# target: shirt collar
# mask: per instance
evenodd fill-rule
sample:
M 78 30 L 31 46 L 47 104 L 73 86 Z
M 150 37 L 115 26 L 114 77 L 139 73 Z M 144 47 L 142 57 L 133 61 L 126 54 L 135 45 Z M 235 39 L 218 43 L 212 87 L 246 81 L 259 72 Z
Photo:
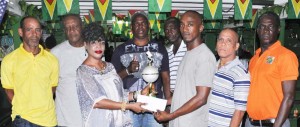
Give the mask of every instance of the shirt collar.
M 21 43 L 19 47 L 20 47 L 21 51 L 25 54 L 30 55 L 34 55 L 32 53 L 25 50 L 23 46 L 23 43 Z M 40 45 L 39 44 L 40 52 L 36 55 L 39 55 L 44 53 L 44 48 Z
M 228 70 L 233 67 L 240 64 L 239 58 L 237 55 L 236 58 L 233 60 L 227 63 L 219 69 L 226 68 L 224 69 Z M 217 64 L 217 68 L 219 66 L 220 60 L 218 60 Z
M 281 46 L 281 44 L 280 40 L 277 40 L 276 42 L 269 47 L 268 48 L 266 51 L 273 51 L 277 49 L 277 48 Z M 261 48 L 260 48 L 256 50 L 255 54 L 260 54 L 261 50 Z

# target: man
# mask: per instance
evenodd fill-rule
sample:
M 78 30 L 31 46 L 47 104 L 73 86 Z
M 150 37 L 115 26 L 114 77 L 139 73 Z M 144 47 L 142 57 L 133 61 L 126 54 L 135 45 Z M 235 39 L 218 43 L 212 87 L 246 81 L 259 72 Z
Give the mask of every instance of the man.
M 209 127 L 239 127 L 243 117 L 246 110 L 247 99 L 250 83 L 250 77 L 246 68 L 240 61 L 236 53 L 239 47 L 238 38 L 238 34 L 233 30 L 228 28 L 223 30 L 222 30 L 217 40 L 216 50 L 220 58 L 218 62 L 217 61 L 218 68 L 214 76 L 213 85 L 210 99 L 209 100 Z
M 280 41 L 278 40 L 278 36 L 280 32 L 280 20 L 278 15 L 272 12 L 266 12 L 260 16 L 258 20 L 257 33 L 259 38 L 260 44 L 260 48 L 256 50 L 255 55 L 251 58 L 249 66 L 249 70 L 251 75 L 251 82 L 248 99 L 247 110 L 249 117 L 246 122 L 246 127 L 261 126 L 286 127 L 290 127 L 290 123 L 288 119 L 287 119 L 291 109 L 294 99 L 295 92 L 296 86 L 296 82 L 298 75 L 298 61 L 296 55 L 291 51 L 282 46 Z
M 79 15 L 75 14 L 68 14 L 63 17 L 62 22 L 67 40 L 58 45 L 50 51 L 58 58 L 60 66 L 59 83 L 56 92 L 56 97 L 55 101 L 56 105 L 56 109 L 58 124 L 59 126 L 78 127 L 82 127 L 81 115 L 78 97 L 77 93 L 75 79 L 76 81 L 76 71 L 77 69 L 87 57 L 85 50 L 83 41 L 81 35 L 82 25 L 82 21 Z
M 172 45 L 168 48 L 167 48 L 169 60 L 170 74 L 170 89 L 171 93 L 169 93 L 170 95 L 166 95 L 166 97 L 170 97 L 167 99 L 169 99 L 174 91 L 176 80 L 178 67 L 183 58 L 184 54 L 185 55 L 187 48 L 186 50 L 186 45 L 182 39 L 180 32 L 180 21 L 179 19 L 174 17 L 169 17 L 165 22 L 164 30 L 166 38 L 171 44 Z
M 19 127 L 52 126 L 56 126 L 57 124 L 55 112 L 55 107 L 53 97 L 53 93 L 58 82 L 58 71 L 59 71 L 57 59 L 52 54 L 45 50 L 43 48 L 39 43 L 42 33 L 42 29 L 39 21 L 34 17 L 29 16 L 21 19 L 20 26 L 18 32 L 23 41 L 19 48 L 15 50 L 9 54 L 3 59 L 1 67 L 1 80 L 2 84 L 6 91 L 8 98 L 12 105 L 12 118 L 14 127 Z
M 171 114 L 164 111 L 158 111 L 155 115 L 156 119 L 160 121 L 166 121 L 171 120 L 169 124 L 172 127 L 201 127 L 199 126 L 207 127 L 208 108 L 206 104 L 212 83 L 213 77 L 215 70 L 216 63 L 216 59 L 213 54 L 210 50 L 202 40 L 200 35 L 204 28 L 202 23 L 202 19 L 199 13 L 195 11 L 187 11 L 182 15 L 181 20 L 180 28 L 181 34 L 185 43 L 186 43 L 187 51 L 184 57 L 179 66 L 175 89 L 172 99 L 171 110 Z
M 145 14 L 141 12 L 137 12 L 132 16 L 131 27 L 133 34 L 133 39 L 126 42 L 117 47 L 114 52 L 111 63 L 115 66 L 116 70 L 120 76 L 123 80 L 124 88 L 129 90 L 130 92 L 135 91 L 139 91 L 146 87 L 147 83 L 143 79 L 141 73 L 146 66 L 147 66 L 150 61 L 148 60 L 149 58 L 153 60 L 152 65 L 153 66 L 159 69 L 159 73 L 160 75 L 158 79 L 154 82 L 157 93 L 156 97 L 163 98 L 162 85 L 166 93 L 165 87 L 169 85 L 169 68 L 167 52 L 164 46 L 160 43 L 158 43 L 153 40 L 149 41 L 148 33 L 149 29 L 149 23 L 147 18 Z M 153 117 L 152 113 L 147 112 L 139 114 L 132 113 L 133 125 L 135 127 L 158 127 L 163 126 L 157 122 Z

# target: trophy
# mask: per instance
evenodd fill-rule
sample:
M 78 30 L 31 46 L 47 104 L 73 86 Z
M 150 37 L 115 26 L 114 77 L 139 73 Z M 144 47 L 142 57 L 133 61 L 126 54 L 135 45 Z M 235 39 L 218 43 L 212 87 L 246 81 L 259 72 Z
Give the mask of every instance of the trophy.
M 153 55 L 149 51 L 145 54 L 147 54 L 148 60 L 148 66 L 144 68 L 144 70 L 142 72 L 142 76 L 145 81 L 148 82 L 149 88 L 149 96 L 155 97 L 157 93 L 157 91 L 155 89 L 155 84 L 152 82 L 155 82 L 158 78 L 159 75 L 158 68 L 157 68 L 153 66 L 152 67 L 153 59 Z

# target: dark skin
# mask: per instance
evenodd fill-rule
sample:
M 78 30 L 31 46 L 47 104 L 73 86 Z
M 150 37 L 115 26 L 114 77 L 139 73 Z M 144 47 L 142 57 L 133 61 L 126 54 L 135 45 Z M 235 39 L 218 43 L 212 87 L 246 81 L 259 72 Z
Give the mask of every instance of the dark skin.
M 179 117 L 187 114 L 194 111 L 207 103 L 207 99 L 210 92 L 210 87 L 198 86 L 195 87 L 196 91 L 196 95 L 189 100 L 183 105 L 175 111 L 171 113 L 169 113 L 165 111 L 157 111 L 154 115 L 157 120 L 161 122 L 166 121 L 172 120 Z M 186 42 L 188 51 L 202 44 L 202 40 L 200 35 L 203 30 L 203 26 L 201 20 L 201 18 L 195 12 L 191 12 L 189 11 L 185 13 L 184 13 L 181 18 L 181 26 L 180 30 L 184 40 Z
M 70 45 L 72 45 L 74 47 L 80 47 L 84 46 L 84 43 L 81 36 L 82 26 L 81 22 L 77 17 L 73 16 L 69 16 L 65 18 L 63 22 L 64 27 L 64 31 L 66 36 L 69 41 Z
M 166 22 L 165 27 L 165 31 L 164 31 L 166 35 L 166 37 L 169 41 L 170 42 L 173 44 L 173 54 L 176 54 L 180 46 L 182 39 L 180 32 L 180 29 L 178 28 L 176 28 L 176 26 L 174 22 Z M 168 100 L 167 105 L 170 105 L 171 103 L 171 99 L 172 95 L 170 90 L 170 86 L 165 86 L 167 87 L 163 87 L 166 89 L 165 96 L 167 99 Z
M 164 30 L 167 40 L 173 44 L 173 54 L 176 54 L 180 46 L 182 39 L 181 35 L 180 34 L 180 29 L 178 28 L 176 28 L 176 26 L 174 22 L 167 22 L 165 25 L 165 30 Z
M 276 23 L 273 17 L 266 15 L 263 16 L 259 22 L 259 28 L 257 31 L 257 33 L 259 37 L 261 48 L 262 49 L 260 55 L 262 54 L 271 46 L 278 40 L 278 35 L 280 32 L 279 23 Z M 288 117 L 289 111 L 290 111 L 294 100 L 296 85 L 296 80 L 286 80 L 281 82 L 282 86 L 283 96 L 284 96 L 282 101 L 273 127 L 281 127 Z
M 131 28 L 132 29 L 133 37 L 134 44 L 138 46 L 143 46 L 148 44 L 149 40 L 148 34 L 149 28 L 149 23 L 147 18 L 142 16 L 143 15 L 138 15 L 135 20 L 133 20 Z M 140 68 L 139 67 L 139 63 L 136 57 L 134 57 L 134 58 L 130 63 L 129 67 L 124 69 L 122 71 L 118 72 L 119 75 L 122 79 L 128 76 L 129 75 L 126 71 L 126 69 L 130 73 L 138 72 Z M 165 71 L 160 73 L 162 77 L 163 87 L 164 88 L 163 91 L 166 97 L 169 97 L 167 96 L 166 96 L 170 90 L 165 88 L 169 88 L 169 80 L 170 82 L 169 76 L 169 72 L 165 72 Z

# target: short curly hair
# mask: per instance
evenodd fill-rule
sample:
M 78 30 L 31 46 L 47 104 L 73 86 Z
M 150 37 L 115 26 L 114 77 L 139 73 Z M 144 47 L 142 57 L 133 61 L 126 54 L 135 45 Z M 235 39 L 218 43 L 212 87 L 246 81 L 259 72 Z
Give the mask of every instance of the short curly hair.
M 104 32 L 104 28 L 99 24 L 101 23 L 99 23 L 94 22 L 89 24 L 85 27 L 84 28 L 82 32 L 82 37 L 84 42 L 88 43 L 92 43 L 96 41 L 106 41 L 105 35 Z

